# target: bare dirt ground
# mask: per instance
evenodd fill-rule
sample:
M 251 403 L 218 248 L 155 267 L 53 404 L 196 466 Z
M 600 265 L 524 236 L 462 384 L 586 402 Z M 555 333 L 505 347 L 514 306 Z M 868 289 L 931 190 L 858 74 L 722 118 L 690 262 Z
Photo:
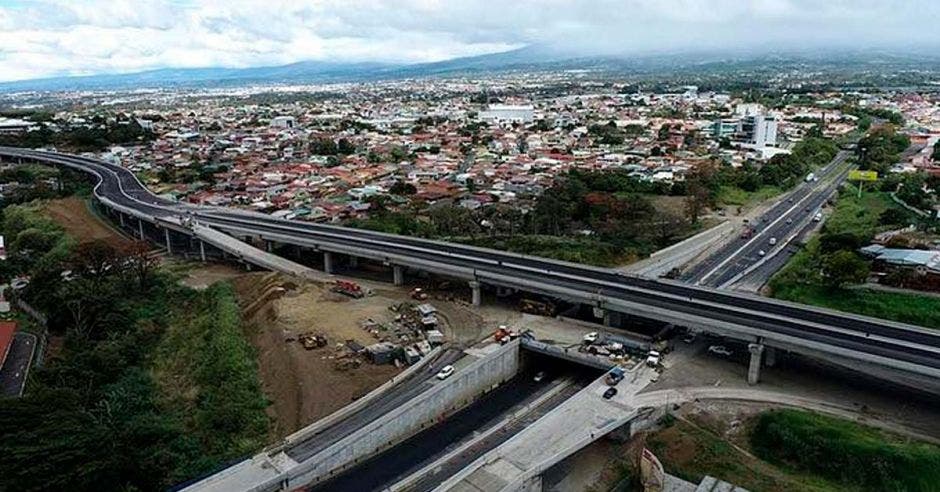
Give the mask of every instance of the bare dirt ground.
M 363 326 L 370 323 L 381 324 L 390 323 L 397 315 L 388 307 L 411 301 L 408 297 L 409 289 L 360 281 L 363 286 L 372 287 L 373 295 L 358 299 L 331 292 L 328 285 L 298 281 L 276 273 L 261 272 L 240 275 L 232 279 L 239 297 L 247 332 L 258 353 L 259 370 L 265 393 L 272 402 L 271 412 L 277 423 L 275 433 L 284 436 L 337 410 L 384 383 L 401 370 L 393 365 L 376 365 L 366 361 L 357 367 L 342 369 L 341 362 L 347 350 L 339 347 L 350 339 L 365 346 L 375 343 L 380 339 L 395 336 L 387 331 L 372 332 Z M 443 331 L 471 338 L 481 331 L 482 319 L 459 301 L 432 300 L 426 301 L 436 306 Z M 297 340 L 299 334 L 312 332 L 324 335 L 329 344 L 325 347 L 307 351 Z
M 180 283 L 194 289 L 202 290 L 219 281 L 231 280 L 239 277 L 245 275 L 245 271 L 233 265 L 219 264 L 203 264 L 187 262 L 179 262 L 169 259 L 164 262 L 164 266 L 176 270 L 181 270 L 182 277 Z
M 44 206 L 45 213 L 65 230 L 71 236 L 80 242 L 96 240 L 104 240 L 115 246 L 128 246 L 132 241 L 114 228 L 105 223 L 90 210 L 87 202 L 77 197 L 49 200 Z

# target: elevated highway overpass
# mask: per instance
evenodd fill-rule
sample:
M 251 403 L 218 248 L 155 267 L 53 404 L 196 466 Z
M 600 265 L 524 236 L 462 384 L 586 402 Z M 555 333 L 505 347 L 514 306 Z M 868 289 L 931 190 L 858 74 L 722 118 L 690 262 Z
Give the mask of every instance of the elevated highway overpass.
M 148 223 L 163 229 L 169 246 L 171 235 L 183 234 L 220 247 L 250 263 L 278 269 L 270 254 L 239 241 L 223 240 L 219 230 L 237 238 L 252 238 L 274 243 L 294 245 L 323 253 L 325 271 L 331 272 L 336 255 L 371 259 L 391 266 L 399 283 L 405 269 L 420 270 L 469 281 L 475 302 L 481 301 L 481 287 L 487 285 L 539 293 L 612 311 L 636 315 L 748 341 L 761 348 L 754 351 L 759 369 L 764 346 L 864 362 L 932 381 L 940 381 L 940 331 L 753 296 L 663 280 L 641 278 L 606 269 L 457 244 L 314 223 L 285 220 L 246 211 L 175 203 L 152 194 L 131 172 L 118 165 L 91 158 L 17 148 L 0 148 L 0 157 L 10 160 L 28 160 L 69 167 L 98 177 L 94 195 L 104 205 L 137 220 L 139 224 Z

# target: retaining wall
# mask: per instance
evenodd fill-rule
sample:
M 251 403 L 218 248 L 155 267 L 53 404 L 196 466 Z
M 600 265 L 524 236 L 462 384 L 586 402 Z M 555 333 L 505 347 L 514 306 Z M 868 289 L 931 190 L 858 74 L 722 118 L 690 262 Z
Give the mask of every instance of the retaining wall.
M 324 481 L 384 450 L 395 445 L 463 408 L 500 384 L 516 376 L 519 364 L 519 341 L 516 340 L 456 371 L 449 379 L 437 382 L 419 396 L 360 429 L 290 470 L 289 475 L 289 487 L 295 487 Z

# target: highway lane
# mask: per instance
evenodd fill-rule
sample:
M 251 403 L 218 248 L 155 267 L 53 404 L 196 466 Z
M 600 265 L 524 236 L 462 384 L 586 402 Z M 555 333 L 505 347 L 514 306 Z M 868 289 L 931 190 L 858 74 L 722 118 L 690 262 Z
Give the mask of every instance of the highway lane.
M 746 297 L 703 288 L 694 288 L 682 284 L 626 277 L 618 272 L 552 263 L 542 263 L 532 258 L 507 258 L 498 252 L 486 252 L 465 251 L 458 247 L 445 249 L 447 263 L 475 270 L 480 275 L 484 272 L 511 272 L 517 278 L 569 286 L 577 285 L 587 291 L 596 292 L 602 288 L 606 294 L 620 293 L 622 298 L 638 302 L 661 304 L 663 292 L 673 295 L 668 301 L 690 304 L 697 302 L 711 307 L 711 303 L 729 304 L 738 307 L 751 309 L 764 315 L 771 314 L 791 316 L 798 312 L 806 322 L 840 324 L 873 334 L 898 337 L 915 343 L 940 343 L 940 335 L 934 332 L 912 333 L 908 330 L 893 328 L 882 323 L 856 319 L 846 319 L 846 315 L 822 313 L 815 310 L 805 311 L 791 304 L 754 297 Z M 288 235 L 313 241 L 344 241 L 364 248 L 391 254 L 403 252 L 403 247 L 408 248 L 409 255 L 429 261 L 442 261 L 442 251 L 429 248 L 426 242 L 407 238 L 394 243 L 355 233 L 339 227 L 327 232 L 310 224 L 288 221 L 258 223 L 255 219 L 221 217 L 214 215 L 208 221 L 218 228 L 240 231 L 246 228 L 264 233 Z
M 875 353 L 906 352 L 920 360 L 924 354 L 907 346 L 916 343 L 934 347 L 940 346 L 936 332 L 760 298 L 736 295 L 670 282 L 629 277 L 614 271 L 465 246 L 308 223 L 281 220 L 266 216 L 188 206 L 181 207 L 164 205 L 138 182 L 132 173 L 118 166 L 89 159 L 76 159 L 38 154 L 38 158 L 87 166 L 105 177 L 97 192 L 132 207 L 140 196 L 148 201 L 136 207 L 159 214 L 195 213 L 200 221 L 221 229 L 243 227 L 256 234 L 278 233 L 318 240 L 328 237 L 375 251 L 388 251 L 450 264 L 462 265 L 480 272 L 508 273 L 535 282 L 576 288 L 588 293 L 616 294 L 676 311 L 697 312 L 699 316 L 774 330 L 791 331 L 801 326 L 804 334 L 838 340 L 838 344 L 856 346 L 861 339 Z M 896 339 L 893 349 L 887 346 L 888 340 L 868 339 L 874 337 Z
M 733 240 L 680 276 L 681 280 L 694 284 L 715 287 L 721 286 L 743 272 L 761 259 L 760 251 L 769 252 L 776 247 L 769 244 L 771 237 L 781 241 L 797 230 L 808 215 L 814 215 L 835 189 L 841 179 L 844 163 L 851 153 L 847 151 L 840 151 L 831 162 L 817 172 L 819 181 L 802 183 L 749 225 L 757 229 L 751 238 L 737 237 Z M 832 177 L 836 179 L 835 183 L 829 182 Z
M 386 486 L 420 469 L 438 456 L 462 441 L 472 437 L 475 432 L 493 425 L 506 414 L 533 400 L 551 388 L 551 381 L 560 374 L 550 373 L 542 382 L 536 382 L 532 379 L 538 369 L 531 367 L 522 370 L 513 378 L 443 421 L 422 431 L 401 443 L 377 455 L 331 480 L 310 488 L 312 492 L 368 491 L 381 490 Z M 511 434 L 501 433 L 503 440 L 510 438 Z
M 435 376 L 438 371 L 445 366 L 454 363 L 465 355 L 460 349 L 448 349 L 439 355 L 437 359 L 431 362 L 426 369 L 414 374 L 409 378 L 399 383 L 394 387 L 358 411 L 315 434 L 307 437 L 301 442 L 285 450 L 286 454 L 296 461 L 301 462 L 307 459 L 357 430 L 366 424 L 377 419 L 391 410 L 416 397 L 428 389 L 436 381 Z

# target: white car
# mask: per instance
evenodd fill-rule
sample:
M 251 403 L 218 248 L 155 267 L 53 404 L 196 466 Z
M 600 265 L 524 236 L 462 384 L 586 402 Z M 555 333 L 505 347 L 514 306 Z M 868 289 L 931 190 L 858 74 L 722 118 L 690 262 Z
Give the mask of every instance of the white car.
M 769 243 L 771 246 L 776 245 L 777 241 L 778 240 L 774 237 L 772 237 L 771 239 L 770 237 Z
M 651 350 L 648 354 L 647 361 L 646 359 L 646 364 L 651 367 L 655 367 L 659 365 L 661 358 L 661 354 L 657 351 Z
M 733 355 L 731 351 L 725 347 L 721 345 L 713 345 L 708 347 L 708 352 L 718 355 L 727 356 Z
M 758 253 L 758 254 L 760 257 L 764 257 L 766 254 L 767 253 L 763 250 L 760 250 Z
M 455 369 L 452 365 L 447 365 L 440 370 L 436 375 L 437 379 L 442 380 L 446 379 L 454 373 Z
M 587 344 L 591 344 L 595 343 L 598 339 L 600 335 L 596 332 L 591 332 L 583 336 L 583 342 Z

